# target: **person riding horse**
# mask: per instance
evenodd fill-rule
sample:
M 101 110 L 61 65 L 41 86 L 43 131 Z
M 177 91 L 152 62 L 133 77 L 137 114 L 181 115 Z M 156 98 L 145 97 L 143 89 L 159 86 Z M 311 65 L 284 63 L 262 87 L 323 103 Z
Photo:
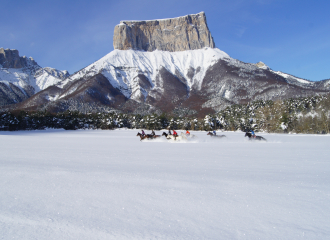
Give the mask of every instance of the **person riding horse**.
M 173 129 L 173 136 L 177 137 L 178 136 L 177 132 Z
M 251 128 L 251 133 L 253 138 L 256 138 L 256 136 L 253 130 Z
M 262 140 L 267 141 L 264 137 L 260 136 L 255 136 L 253 137 L 252 133 L 251 133 L 247 131 L 245 135 L 246 138 L 246 135 L 249 139 L 250 140 Z

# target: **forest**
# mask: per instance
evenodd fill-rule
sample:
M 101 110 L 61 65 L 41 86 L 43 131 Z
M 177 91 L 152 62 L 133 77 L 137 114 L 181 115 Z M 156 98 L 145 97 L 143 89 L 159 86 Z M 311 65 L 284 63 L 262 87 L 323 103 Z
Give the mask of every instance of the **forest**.
M 214 114 L 207 115 L 201 119 L 193 117 L 178 117 L 174 115 L 164 113 L 160 115 L 154 114 L 146 115 L 134 114 L 127 114 L 114 111 L 108 112 L 81 113 L 77 111 L 67 111 L 54 114 L 46 111 L 30 112 L 22 111 L 0 112 L 0 130 L 40 130 L 49 128 L 70 130 L 83 129 L 106 129 L 125 128 L 134 129 L 157 130 L 170 128 L 173 129 L 183 129 L 207 131 L 214 130 L 237 131 L 237 130 L 248 131 L 252 129 L 256 132 L 281 133 L 296 133 L 327 134 L 330 130 L 330 95 L 317 96 L 301 98 L 292 98 L 285 100 L 271 101 L 259 100 L 248 104 L 236 105 L 232 105 Z

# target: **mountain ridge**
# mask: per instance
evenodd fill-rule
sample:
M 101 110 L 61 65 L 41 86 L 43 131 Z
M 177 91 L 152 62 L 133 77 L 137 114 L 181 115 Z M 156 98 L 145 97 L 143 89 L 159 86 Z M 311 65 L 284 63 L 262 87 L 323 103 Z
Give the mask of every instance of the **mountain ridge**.
M 0 59 L 4 66 L 8 66 L 12 68 L 5 68 L 0 64 L 0 105 L 14 104 L 10 108 L 20 109 L 62 111 L 68 110 L 87 111 L 121 111 L 129 113 L 150 113 L 154 112 L 161 113 L 181 114 L 200 115 L 220 111 L 229 105 L 246 103 L 258 100 L 274 100 L 295 97 L 304 97 L 312 95 L 325 94 L 330 92 L 330 80 L 314 82 L 278 71 L 274 71 L 264 63 L 245 63 L 239 60 L 231 58 L 228 54 L 215 47 L 213 39 L 207 26 L 205 12 L 170 19 L 143 21 L 123 21 L 114 28 L 114 50 L 95 62 L 71 75 L 66 71 L 61 71 L 50 68 L 42 68 L 32 59 L 20 58 L 17 50 L 1 50 Z
M 271 100 L 328 93 L 330 89 L 329 82 L 322 84 L 297 78 L 274 71 L 269 68 L 260 67 L 256 64 L 245 63 L 233 58 L 217 48 L 206 48 L 179 52 L 157 51 L 149 52 L 134 50 L 114 50 L 96 62 L 68 77 L 55 85 L 58 90 L 51 95 L 43 95 L 43 107 L 51 106 L 55 110 L 57 105 L 66 105 L 70 109 L 69 102 L 74 103 L 71 109 L 79 110 L 77 104 L 81 100 L 81 105 L 93 102 L 103 106 L 110 110 L 136 113 L 136 108 L 148 108 L 147 112 L 176 112 L 180 109 L 184 109 L 191 114 L 198 115 L 202 113 L 219 111 L 229 105 L 244 103 L 260 99 L 267 99 Z M 101 93 L 99 85 L 94 78 L 108 81 L 111 86 L 106 88 L 116 89 L 117 101 L 113 96 L 111 91 Z M 39 104 L 33 105 L 32 101 L 27 100 L 28 104 L 24 103 L 33 109 L 37 109 Z M 45 90 L 40 92 L 40 95 L 45 94 Z
M 8 49 L 0 48 L 0 106 L 3 106 L 17 103 L 25 100 L 42 90 L 61 81 L 70 75 L 66 70 L 62 71 L 49 67 L 43 68 L 38 65 L 33 58 L 21 57 L 20 58 L 18 50 L 14 49 Z

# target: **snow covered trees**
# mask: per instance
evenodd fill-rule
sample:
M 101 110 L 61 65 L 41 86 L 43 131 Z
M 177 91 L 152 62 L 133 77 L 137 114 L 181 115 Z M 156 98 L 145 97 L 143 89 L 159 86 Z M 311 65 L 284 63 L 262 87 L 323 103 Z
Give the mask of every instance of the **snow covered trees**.
M 4 112 L 0 113 L 0 130 L 29 130 L 51 128 L 62 128 L 70 130 L 81 129 L 104 129 L 125 128 L 155 130 L 165 129 L 169 127 L 173 129 L 206 130 L 221 129 L 233 131 L 239 130 L 244 131 L 254 129 L 254 131 L 307 133 L 330 133 L 330 96 L 316 96 L 312 97 L 285 100 L 276 102 L 259 100 L 245 105 L 233 105 L 215 114 L 206 115 L 203 119 L 198 119 L 190 116 L 186 117 L 173 116 L 166 114 L 159 115 L 155 113 L 150 115 L 132 114 L 125 114 L 113 111 L 109 112 L 89 113 L 83 113 L 76 111 L 67 111 L 55 114 L 44 111 L 32 112 Z

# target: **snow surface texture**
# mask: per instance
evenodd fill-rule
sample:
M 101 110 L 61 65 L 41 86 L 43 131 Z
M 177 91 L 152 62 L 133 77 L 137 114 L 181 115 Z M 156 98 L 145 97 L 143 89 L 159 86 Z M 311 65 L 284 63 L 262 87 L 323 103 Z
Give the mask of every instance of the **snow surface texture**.
M 301 135 L 259 134 L 267 138 L 268 142 L 251 142 L 244 138 L 244 133 L 224 132 L 227 138 L 217 139 L 206 136 L 206 132 L 191 132 L 199 137 L 193 141 L 168 142 L 164 139 L 142 142 L 136 136 L 138 130 L 92 131 L 78 131 L 48 130 L 36 131 L 0 132 L 0 221 L 1 239 L 264 239 L 329 239 L 330 199 L 330 184 L 329 135 Z

